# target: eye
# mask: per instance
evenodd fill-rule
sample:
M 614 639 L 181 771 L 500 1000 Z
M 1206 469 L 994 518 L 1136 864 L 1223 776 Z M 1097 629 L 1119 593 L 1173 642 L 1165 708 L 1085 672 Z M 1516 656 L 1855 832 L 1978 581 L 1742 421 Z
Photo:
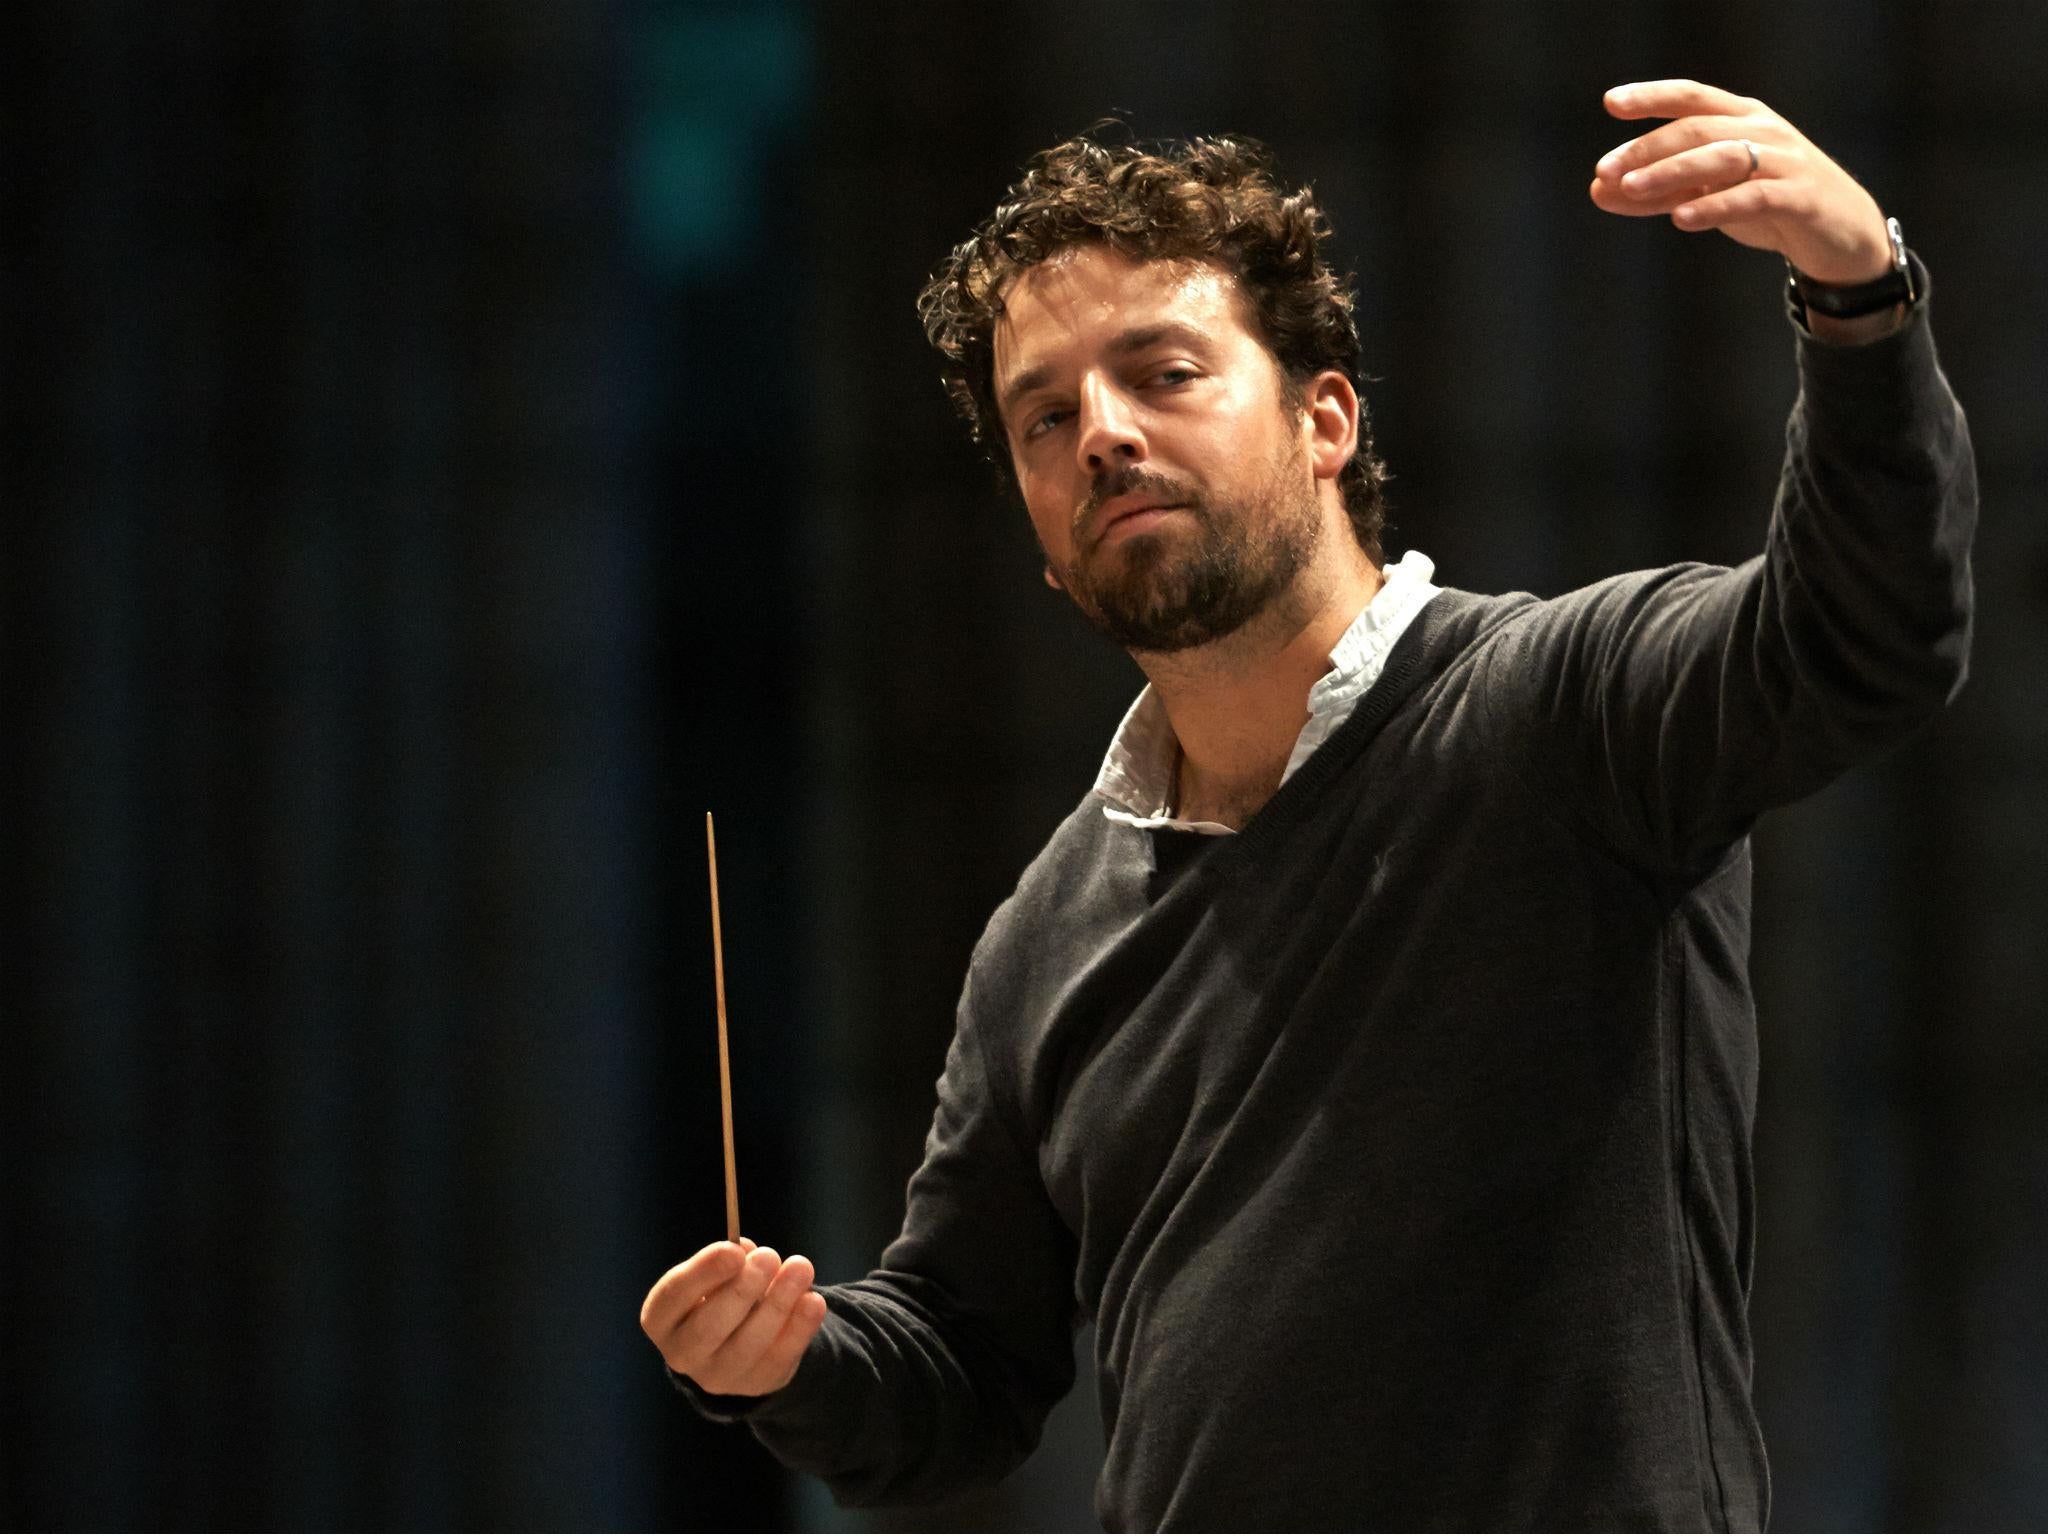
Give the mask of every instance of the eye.
M 1026 425 L 1023 435 L 1026 439 L 1034 438 L 1051 429 L 1072 412 L 1063 409 L 1055 408 L 1041 412 Z
M 1192 368 L 1177 365 L 1159 370 L 1152 375 L 1152 382 L 1170 387 L 1179 384 L 1193 381 L 1197 375 Z

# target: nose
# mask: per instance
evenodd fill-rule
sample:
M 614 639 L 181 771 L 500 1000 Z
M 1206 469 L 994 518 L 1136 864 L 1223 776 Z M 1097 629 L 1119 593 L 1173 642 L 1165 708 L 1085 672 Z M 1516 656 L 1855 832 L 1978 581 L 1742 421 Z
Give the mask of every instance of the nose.
M 1093 477 L 1119 465 L 1139 463 L 1149 456 L 1133 403 L 1114 379 L 1093 371 L 1083 378 L 1078 403 L 1077 459 L 1083 472 Z

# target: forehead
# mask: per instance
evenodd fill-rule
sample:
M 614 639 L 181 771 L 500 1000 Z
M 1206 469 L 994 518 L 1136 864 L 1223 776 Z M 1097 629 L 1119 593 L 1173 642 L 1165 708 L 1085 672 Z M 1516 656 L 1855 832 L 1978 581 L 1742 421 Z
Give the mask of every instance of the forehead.
M 1023 272 L 1007 291 L 994 330 L 994 371 L 999 390 L 1005 379 L 1070 349 L 1106 339 L 1131 328 L 1169 322 L 1185 322 L 1224 339 L 1251 338 L 1242 295 L 1234 279 L 1214 264 L 1197 260 L 1134 260 L 1103 246 L 1070 247 Z

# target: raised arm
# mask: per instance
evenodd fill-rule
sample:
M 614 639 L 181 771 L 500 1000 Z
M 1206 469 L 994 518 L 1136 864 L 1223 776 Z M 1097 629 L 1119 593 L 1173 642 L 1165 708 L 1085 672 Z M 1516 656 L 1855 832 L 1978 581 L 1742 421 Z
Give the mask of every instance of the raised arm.
M 1765 810 L 1813 792 L 1851 765 L 1901 740 L 1951 698 L 1966 674 L 1972 595 L 1969 555 L 1978 495 L 1967 426 L 1935 357 L 1925 297 L 1908 311 L 1866 319 L 1888 333 L 1873 340 L 1816 325 L 1796 340 L 1800 381 L 1764 554 L 1732 570 L 1691 565 L 1621 577 L 1531 608 L 1500 637 L 1489 662 L 1507 750 L 1620 850 L 1658 867 L 1691 870 L 1715 858 Z M 1876 202 L 1844 172 L 1762 104 L 1690 82 L 1661 82 L 1609 94 L 1609 109 L 1624 117 L 1682 115 L 1603 158 L 1593 199 L 1620 212 L 1669 214 L 1682 229 L 1718 228 L 1744 243 L 1776 249 L 1808 276 L 1833 284 L 1858 284 L 1884 268 L 1890 243 Z M 1758 146 L 1756 177 L 1744 139 Z

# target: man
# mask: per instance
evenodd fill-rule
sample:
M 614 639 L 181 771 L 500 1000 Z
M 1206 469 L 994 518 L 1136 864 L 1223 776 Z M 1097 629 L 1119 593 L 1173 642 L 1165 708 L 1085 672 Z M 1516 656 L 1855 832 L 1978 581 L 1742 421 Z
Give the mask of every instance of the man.
M 1668 120 L 1602 158 L 1593 202 L 1780 252 L 1794 269 L 1801 390 L 1765 554 L 1733 570 L 1689 565 L 1623 576 L 1551 601 L 1440 589 L 1421 555 L 1382 566 L 1380 480 L 1360 402 L 1350 302 L 1317 255 L 1321 215 L 1239 145 L 1199 141 L 1159 156 L 1075 141 L 1048 152 L 934 279 L 920 304 L 961 406 L 1014 475 L 1055 583 L 1148 674 L 1092 792 L 1055 833 L 977 947 L 902 1233 L 867 1279 L 816 1291 L 807 1261 L 720 1242 L 668 1272 L 648 1295 L 641 1321 L 686 1392 L 852 1502 L 910 1502 L 1001 1476 L 1027 1454 L 1071 1375 L 1072 1328 L 1092 1315 L 1108 1447 L 1097 1507 L 1112 1528 L 1762 1527 L 1769 1477 L 1749 1388 L 1755 1026 L 1747 979 L 1750 825 L 1923 724 L 1960 687 L 1967 653 L 1975 482 L 1965 426 L 1931 350 L 1924 274 L 1866 191 L 1763 104 L 1685 80 L 1609 92 L 1615 117 Z

